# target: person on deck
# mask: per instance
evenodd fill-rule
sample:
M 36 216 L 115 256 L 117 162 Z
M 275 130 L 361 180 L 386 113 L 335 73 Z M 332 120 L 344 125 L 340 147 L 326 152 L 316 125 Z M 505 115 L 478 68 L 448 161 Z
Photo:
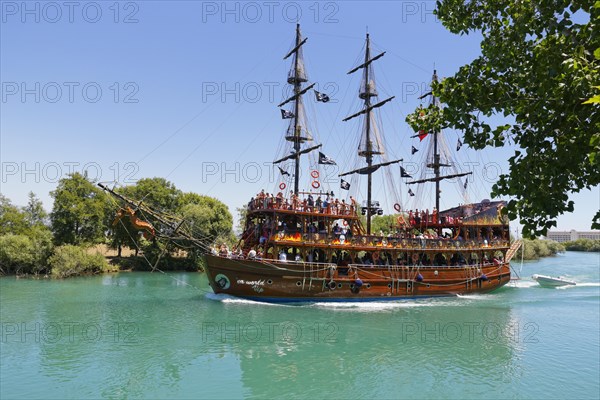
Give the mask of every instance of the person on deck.
M 320 196 L 318 196 L 316 201 L 315 204 L 317 208 L 317 211 L 320 212 L 322 211 L 322 200 Z

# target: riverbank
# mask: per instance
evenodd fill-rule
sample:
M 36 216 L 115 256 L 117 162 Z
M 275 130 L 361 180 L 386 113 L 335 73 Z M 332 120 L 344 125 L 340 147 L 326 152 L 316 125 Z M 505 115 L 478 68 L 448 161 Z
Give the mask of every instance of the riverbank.
M 565 247 L 561 244 L 555 241 L 549 240 L 536 239 L 532 240 L 528 239 L 523 239 L 523 243 L 521 247 L 514 256 L 513 260 L 537 260 L 541 258 L 554 256 L 565 251 Z

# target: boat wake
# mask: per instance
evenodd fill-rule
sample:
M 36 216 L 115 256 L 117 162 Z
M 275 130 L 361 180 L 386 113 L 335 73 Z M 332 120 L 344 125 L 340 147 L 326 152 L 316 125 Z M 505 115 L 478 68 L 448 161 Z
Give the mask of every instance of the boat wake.
M 600 287 L 600 282 L 585 282 L 581 283 L 577 283 L 576 285 L 572 285 L 556 287 L 556 289 L 560 289 L 563 290 L 571 288 L 592 287 Z
M 464 295 L 458 294 L 457 297 L 462 299 L 473 300 L 489 300 L 494 298 L 494 296 L 490 294 L 466 294 Z
M 287 304 L 262 302 L 246 299 L 236 297 L 224 294 L 206 293 L 205 298 L 213 301 L 217 301 L 226 304 L 240 304 L 255 305 L 278 306 L 291 306 Z
M 536 281 L 530 280 L 514 280 L 507 284 L 507 287 L 522 288 L 529 288 L 534 287 L 539 285 Z

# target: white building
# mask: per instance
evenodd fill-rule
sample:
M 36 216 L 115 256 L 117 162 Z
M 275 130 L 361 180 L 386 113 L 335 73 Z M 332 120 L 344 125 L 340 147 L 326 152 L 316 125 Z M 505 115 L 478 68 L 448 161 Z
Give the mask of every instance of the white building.
M 559 242 L 576 241 L 574 240 L 583 239 L 600 240 L 600 231 L 581 231 L 572 230 L 568 231 L 548 231 L 546 238 L 552 240 Z

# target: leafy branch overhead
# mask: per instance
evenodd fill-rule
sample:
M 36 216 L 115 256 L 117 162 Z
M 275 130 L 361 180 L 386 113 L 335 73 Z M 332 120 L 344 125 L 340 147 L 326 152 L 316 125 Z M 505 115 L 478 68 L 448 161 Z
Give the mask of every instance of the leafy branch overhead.
M 518 148 L 509 160 L 509 172 L 500 176 L 492 191 L 492 196 L 510 196 L 508 215 L 513 219 L 519 218 L 524 227 L 524 233 L 531 236 L 545 233 L 547 229 L 556 226 L 556 218 L 563 213 L 573 211 L 574 205 L 568 195 L 600 184 L 600 98 L 598 91 L 600 80 L 600 38 L 599 31 L 600 1 L 564 1 L 542 2 L 509 0 L 489 2 L 447 0 L 437 3 L 436 14 L 449 31 L 461 35 L 478 32 L 482 35 L 481 55 L 432 88 L 445 107 L 439 111 L 420 108 L 406 118 L 415 131 L 448 128 L 462 130 L 465 142 L 475 149 L 504 146 L 508 142 L 514 143 Z M 592 228 L 600 228 L 600 210 L 592 221 Z M 500 124 L 492 124 L 498 117 L 506 119 Z

